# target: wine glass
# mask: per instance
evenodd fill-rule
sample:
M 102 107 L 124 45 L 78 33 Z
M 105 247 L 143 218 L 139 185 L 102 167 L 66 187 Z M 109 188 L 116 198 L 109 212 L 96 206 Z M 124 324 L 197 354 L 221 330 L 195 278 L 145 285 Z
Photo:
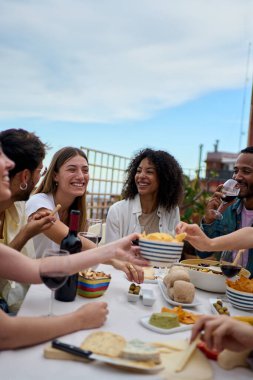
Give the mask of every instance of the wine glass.
M 81 232 L 78 234 L 81 238 L 85 238 L 88 239 L 98 246 L 98 237 L 95 233 L 87 231 L 85 232 Z M 97 270 L 95 269 L 99 266 L 97 265 L 95 265 L 93 266 L 89 268 L 88 267 L 88 271 L 93 270 Z
M 223 195 L 222 199 L 221 200 L 221 204 L 217 210 L 212 210 L 215 215 L 215 218 L 219 220 L 223 220 L 223 216 L 221 212 L 220 212 L 225 204 L 230 202 L 234 200 L 238 195 L 240 191 L 240 189 L 238 183 L 238 182 L 233 179 L 229 179 L 224 183 L 222 188 L 221 191 Z
M 236 259 L 238 252 L 236 251 L 231 250 L 227 250 L 222 252 L 220 260 L 220 267 L 222 272 L 226 277 L 231 278 L 237 275 L 240 271 L 242 267 L 242 266 L 237 263 L 238 260 Z
M 52 316 L 53 314 L 52 310 L 53 306 L 54 293 L 56 289 L 57 289 L 64 285 L 68 277 L 69 263 L 69 252 L 61 249 L 57 250 L 51 249 L 46 249 L 42 256 L 40 260 L 39 268 L 39 272 L 42 282 L 51 290 L 51 294 L 49 306 L 49 316 Z
M 87 219 L 86 227 L 88 232 L 90 232 L 96 235 L 97 237 L 97 245 L 99 244 L 102 238 L 102 219 Z
M 78 235 L 81 237 L 88 239 L 94 243 L 94 245 L 95 243 L 97 247 L 98 243 L 98 237 L 95 233 L 87 231 L 85 232 L 80 232 Z

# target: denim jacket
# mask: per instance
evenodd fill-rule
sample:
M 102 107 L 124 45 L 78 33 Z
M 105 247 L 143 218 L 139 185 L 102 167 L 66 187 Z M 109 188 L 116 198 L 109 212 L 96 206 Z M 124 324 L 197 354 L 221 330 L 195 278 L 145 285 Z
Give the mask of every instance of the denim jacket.
M 223 218 L 220 220 L 216 220 L 210 224 L 201 223 L 201 228 L 209 238 L 213 238 L 228 234 L 240 228 L 241 220 L 241 216 L 243 205 L 242 199 L 238 199 L 231 205 L 227 207 L 223 213 Z M 249 251 L 248 261 L 246 269 L 251 272 L 251 277 L 253 277 L 253 247 Z M 214 254 L 219 260 L 220 258 L 221 252 L 215 252 L 217 253 L 209 252 L 203 252 L 197 251 L 198 256 L 202 258 L 206 258 Z M 253 228 L 252 231 L 253 234 Z

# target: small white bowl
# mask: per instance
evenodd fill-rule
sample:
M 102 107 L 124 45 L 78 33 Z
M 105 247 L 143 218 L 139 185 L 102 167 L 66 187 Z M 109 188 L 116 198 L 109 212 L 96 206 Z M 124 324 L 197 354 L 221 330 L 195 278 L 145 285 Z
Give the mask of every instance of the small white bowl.
M 140 294 L 136 294 L 130 293 L 128 291 L 127 298 L 129 302 L 137 302 L 140 297 Z
M 141 292 L 143 304 L 145 306 L 153 306 L 154 302 L 155 302 L 155 298 L 154 291 L 151 289 L 142 289 L 142 294 Z

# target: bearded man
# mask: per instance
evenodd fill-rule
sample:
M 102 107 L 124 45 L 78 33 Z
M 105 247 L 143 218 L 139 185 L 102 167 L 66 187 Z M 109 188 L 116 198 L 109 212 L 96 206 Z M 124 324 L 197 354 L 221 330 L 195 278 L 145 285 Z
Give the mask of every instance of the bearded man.
M 207 205 L 201 226 L 206 235 L 210 238 L 212 238 L 228 234 L 236 230 L 244 227 L 253 226 L 253 147 L 247 147 L 241 151 L 234 166 L 234 172 L 233 177 L 238 183 L 240 190 L 236 200 L 225 205 L 222 212 L 223 217 L 219 220 L 215 218 L 215 214 L 213 210 L 218 209 L 221 203 L 222 195 L 221 191 L 222 185 L 219 185 Z M 251 272 L 251 278 L 253 275 L 253 248 L 250 249 L 242 255 L 240 264 Z M 202 259 L 214 254 L 209 252 L 198 252 L 198 254 Z M 220 258 L 220 252 L 216 257 L 216 258 Z

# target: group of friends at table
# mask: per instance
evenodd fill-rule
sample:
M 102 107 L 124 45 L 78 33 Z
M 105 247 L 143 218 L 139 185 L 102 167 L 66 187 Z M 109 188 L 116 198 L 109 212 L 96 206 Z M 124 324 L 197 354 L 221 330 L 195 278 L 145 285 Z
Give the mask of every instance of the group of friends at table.
M 22 129 L 9 129 L 0 133 L 0 268 L 0 294 L 6 311 L 0 310 L 0 350 L 17 348 L 37 344 L 82 329 L 98 328 L 105 323 L 108 313 L 107 303 L 101 302 L 91 302 L 66 315 L 49 317 L 22 317 L 10 315 L 18 312 L 30 284 L 42 283 L 39 274 L 39 261 L 46 248 L 58 249 L 61 241 L 68 233 L 69 217 L 72 209 L 81 211 L 79 231 L 86 231 L 86 193 L 89 180 L 89 166 L 87 157 L 83 151 L 74 147 L 65 147 L 56 152 L 47 170 L 43 168 L 43 163 L 48 147 L 34 134 Z M 181 222 L 179 207 L 184 195 L 183 174 L 181 167 L 174 157 L 167 152 L 148 148 L 139 151 L 131 160 L 126 172 L 126 178 L 122 192 L 122 200 L 112 205 L 109 210 L 106 221 L 105 245 L 97 246 L 89 240 L 82 237 L 82 252 L 70 255 L 69 275 L 102 262 L 126 273 L 128 280 L 142 284 L 144 278 L 143 267 L 150 264 L 140 256 L 139 247 L 132 243 L 143 229 L 148 233 L 156 232 L 175 233 L 187 232 L 186 240 L 196 249 L 196 254 L 201 257 L 217 257 L 223 249 L 248 249 L 246 268 L 253 274 L 253 230 L 251 226 L 253 222 L 253 147 L 248 147 L 240 152 L 235 164 L 233 177 L 238 183 L 240 190 L 237 200 L 224 208 L 222 220 L 216 220 L 211 211 L 218 208 L 221 202 L 221 185 L 209 200 L 200 226 Z M 253 327 L 225 316 L 203 316 L 194 325 L 191 338 L 193 341 L 200 331 L 209 348 L 214 348 L 220 351 L 227 347 L 236 351 L 253 348 Z M 53 217 L 51 213 L 58 203 L 62 208 Z

